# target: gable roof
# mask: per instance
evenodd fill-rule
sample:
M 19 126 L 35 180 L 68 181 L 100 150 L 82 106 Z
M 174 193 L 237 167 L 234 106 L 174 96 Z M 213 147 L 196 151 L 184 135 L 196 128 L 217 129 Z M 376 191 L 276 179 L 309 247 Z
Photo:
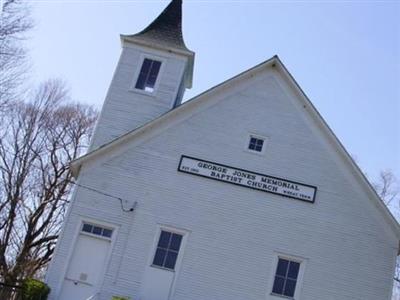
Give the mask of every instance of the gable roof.
M 389 210 L 383 202 L 358 166 L 311 102 L 304 92 L 284 65 L 277 55 L 219 84 L 194 97 L 186 102 L 155 119 L 107 143 L 71 162 L 71 167 L 74 178 L 78 176 L 80 169 L 83 164 L 113 152 L 121 146 L 134 139 L 144 133 L 157 128 L 182 114 L 187 114 L 191 110 L 195 110 L 204 105 L 211 96 L 236 84 L 246 78 L 252 77 L 258 72 L 269 67 L 273 67 L 280 72 L 290 85 L 296 92 L 311 115 L 317 122 L 322 131 L 332 143 L 335 149 L 350 167 L 357 178 L 364 188 L 375 205 L 382 213 L 386 220 L 394 231 L 398 239 L 400 239 L 400 226 Z

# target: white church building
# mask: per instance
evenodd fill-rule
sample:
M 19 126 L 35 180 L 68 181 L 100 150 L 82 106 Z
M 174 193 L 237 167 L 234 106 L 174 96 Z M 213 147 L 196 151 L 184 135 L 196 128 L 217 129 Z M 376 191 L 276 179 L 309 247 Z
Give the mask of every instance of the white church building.
M 153 23 L 138 34 L 121 36 L 122 52 L 97 124 L 89 152 L 70 164 L 77 183 L 55 253 L 45 278 L 51 289 L 50 300 L 109 300 L 113 299 L 150 300 L 387 300 L 391 298 L 393 276 L 400 238 L 400 227 L 349 155 L 277 56 L 273 57 L 181 104 L 184 91 L 191 87 L 195 54 L 185 46 L 182 36 L 182 1 L 173 0 Z

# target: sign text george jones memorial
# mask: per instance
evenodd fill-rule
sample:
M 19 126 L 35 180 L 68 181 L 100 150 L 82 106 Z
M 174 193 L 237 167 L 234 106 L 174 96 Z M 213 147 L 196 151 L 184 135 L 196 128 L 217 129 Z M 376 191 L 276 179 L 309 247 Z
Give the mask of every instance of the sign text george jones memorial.
M 179 164 L 178 171 L 204 177 L 237 185 L 258 190 L 310 202 L 314 202 L 317 188 L 313 186 L 270 176 L 236 168 L 212 162 L 198 159 L 186 156 L 182 156 Z

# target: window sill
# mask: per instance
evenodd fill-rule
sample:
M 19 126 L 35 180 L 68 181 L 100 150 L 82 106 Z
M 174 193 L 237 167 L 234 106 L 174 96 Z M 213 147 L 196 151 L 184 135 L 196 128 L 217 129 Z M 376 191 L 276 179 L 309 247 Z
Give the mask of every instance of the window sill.
M 100 235 L 95 234 L 83 231 L 80 231 L 80 234 L 95 238 L 102 240 L 109 241 L 109 243 L 112 239 L 111 237 L 107 237 Z
M 272 293 L 269 295 L 276 297 L 282 298 L 284 299 L 288 299 L 295 300 L 295 298 L 293 297 L 283 295 Z
M 134 88 L 135 87 L 131 88 L 128 91 L 132 93 L 137 93 L 151 97 L 156 97 L 156 89 L 152 91 L 152 92 L 140 89 Z
M 151 265 L 150 266 L 150 267 L 166 271 L 173 272 L 174 274 L 175 270 L 166 268 L 164 267 L 158 266 L 153 264 Z
M 246 148 L 245 151 L 245 152 L 260 156 L 264 156 L 265 150 L 259 151 L 257 151 Z

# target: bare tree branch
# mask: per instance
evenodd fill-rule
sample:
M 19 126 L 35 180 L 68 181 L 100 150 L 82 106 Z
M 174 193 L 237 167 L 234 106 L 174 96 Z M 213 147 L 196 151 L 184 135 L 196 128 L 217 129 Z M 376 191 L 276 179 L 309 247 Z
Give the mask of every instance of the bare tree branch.
M 28 69 L 28 66 L 26 58 L 26 51 L 24 44 L 25 35 L 32 27 L 32 21 L 30 18 L 30 10 L 25 1 L 17 0 L 5 0 L 0 11 L 0 113 L 3 111 L 4 107 L 17 97 L 21 90 L 21 85 Z
M 0 189 L 0 279 L 7 283 L 13 284 L 28 276 L 33 276 L 42 270 L 47 264 L 51 258 L 69 198 L 71 187 L 71 174 L 68 163 L 76 158 L 85 151 L 98 113 L 90 107 L 78 104 L 72 104 L 68 102 L 68 94 L 62 82 L 55 80 L 43 83 L 31 97 L 32 101 L 15 101 L 7 108 L 7 112 L 0 121 L 0 176 L 1 180 Z
M 396 218 L 399 219 L 400 217 L 399 213 L 400 203 L 400 186 L 398 181 L 392 171 L 388 170 L 380 171 L 378 181 L 372 184 L 377 193 L 385 204 L 386 204 Z M 394 280 L 394 286 L 393 290 L 394 294 L 399 293 L 400 291 L 400 261 L 398 260 L 396 264 Z
M 400 201 L 399 196 L 399 185 L 397 181 L 397 179 L 394 175 L 390 170 L 385 170 L 380 172 L 379 177 L 379 181 L 373 184 L 374 187 L 378 194 L 384 202 L 385 204 L 389 206 L 389 205 L 394 204 L 398 206 Z

